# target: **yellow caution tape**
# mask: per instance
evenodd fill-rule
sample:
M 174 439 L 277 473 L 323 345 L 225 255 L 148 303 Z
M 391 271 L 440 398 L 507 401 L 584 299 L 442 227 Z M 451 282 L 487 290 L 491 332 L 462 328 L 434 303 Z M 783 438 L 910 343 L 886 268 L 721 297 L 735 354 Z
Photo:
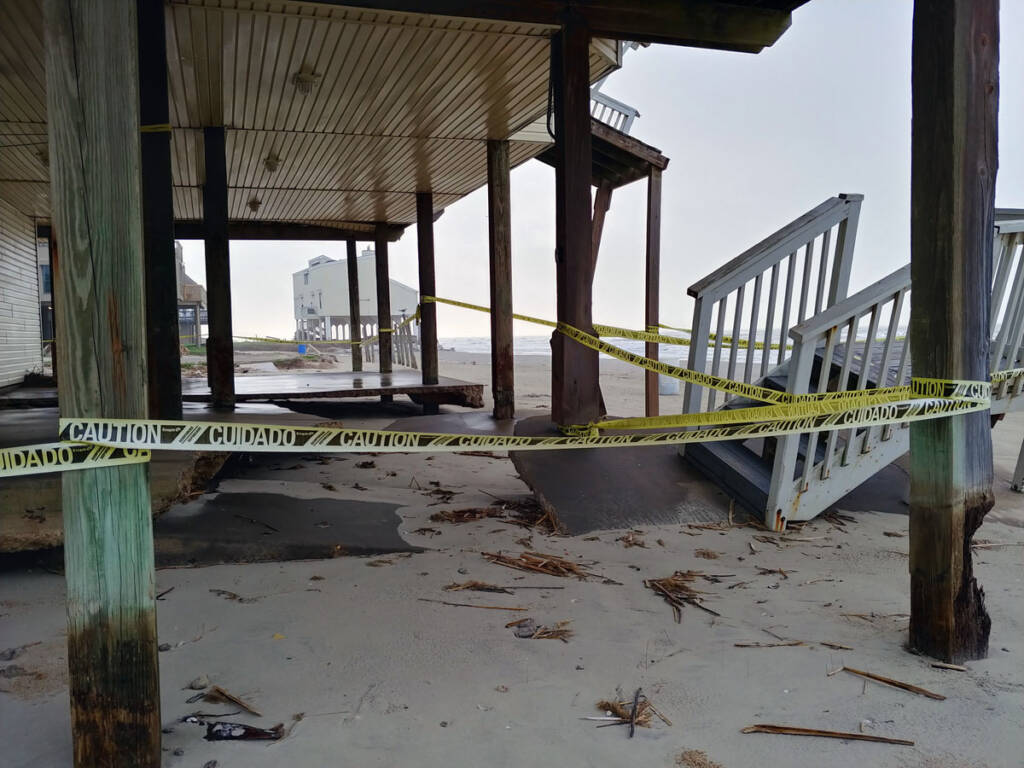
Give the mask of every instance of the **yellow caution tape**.
M 168 123 L 160 124 L 140 125 L 140 133 L 146 133 L 171 132 L 172 126 Z
M 60 442 L 0 449 L 0 477 L 48 473 L 60 471 L 144 463 L 150 461 L 150 451 L 133 446 L 117 447 L 94 444 L 79 444 Z
M 148 461 L 150 450 L 332 453 L 337 452 L 456 452 L 468 449 L 549 450 L 679 444 L 759 438 L 918 421 L 986 410 L 990 407 L 991 384 L 987 382 L 914 378 L 910 385 L 857 391 L 791 394 L 672 366 L 620 349 L 588 333 L 562 323 L 540 322 L 587 346 L 636 365 L 698 385 L 766 402 L 770 405 L 654 418 L 620 419 L 569 428 L 576 433 L 547 437 L 436 433 L 318 427 L 293 427 L 259 424 L 88 418 L 61 418 L 59 443 L 0 450 L 0 477 Z M 674 428 L 684 430 L 656 433 L 600 435 L 599 430 L 654 429 Z M 1024 377 L 1024 368 L 994 374 L 993 383 Z M 476 309 L 487 309 L 475 305 L 429 297 L 425 299 Z M 418 311 L 402 325 L 418 318 Z M 517 319 L 538 320 L 518 314 Z

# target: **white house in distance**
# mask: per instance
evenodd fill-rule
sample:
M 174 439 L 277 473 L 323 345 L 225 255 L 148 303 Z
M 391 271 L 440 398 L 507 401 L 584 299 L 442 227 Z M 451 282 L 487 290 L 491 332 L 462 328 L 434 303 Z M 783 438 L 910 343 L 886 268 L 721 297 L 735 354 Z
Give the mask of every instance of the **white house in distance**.
M 309 260 L 307 268 L 293 273 L 293 302 L 296 325 L 295 338 L 301 340 L 334 339 L 351 339 L 347 264 L 345 259 L 333 259 L 324 255 Z M 375 252 L 367 246 L 357 258 L 360 304 L 361 338 L 376 335 L 378 321 L 376 294 Z M 418 291 L 391 278 L 390 289 L 392 326 L 415 311 L 419 301 Z

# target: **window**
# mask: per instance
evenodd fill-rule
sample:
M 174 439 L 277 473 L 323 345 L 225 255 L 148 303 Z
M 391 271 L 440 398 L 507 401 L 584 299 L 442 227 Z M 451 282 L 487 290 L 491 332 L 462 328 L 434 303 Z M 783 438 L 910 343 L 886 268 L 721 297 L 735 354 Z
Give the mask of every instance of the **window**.
M 40 285 L 40 289 L 43 294 L 47 294 L 52 293 L 52 286 L 51 269 L 50 265 L 39 265 L 40 276 L 39 274 Z
M 309 273 L 305 271 L 304 276 L 304 284 L 307 285 L 309 284 Z
M 321 309 L 323 308 L 322 291 L 318 293 L 319 305 Z

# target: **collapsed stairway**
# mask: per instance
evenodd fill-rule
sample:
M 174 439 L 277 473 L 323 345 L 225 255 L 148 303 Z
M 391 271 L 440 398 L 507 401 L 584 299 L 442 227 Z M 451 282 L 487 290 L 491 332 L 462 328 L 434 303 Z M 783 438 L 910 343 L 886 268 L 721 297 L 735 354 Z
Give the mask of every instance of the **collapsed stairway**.
M 695 300 L 689 368 L 794 394 L 857 390 L 910 383 L 910 354 L 903 319 L 908 315 L 911 285 L 909 264 L 852 296 L 846 296 L 862 195 L 843 195 L 829 199 L 688 289 Z M 691 444 L 680 450 L 684 457 L 772 529 L 783 530 L 788 522 L 811 519 L 909 450 L 908 423 L 749 440 Z M 1003 219 L 997 223 L 992 304 L 992 372 L 1018 369 L 1024 365 L 1024 220 Z M 761 402 L 731 396 L 718 404 L 719 393 L 688 385 L 684 398 L 684 412 L 763 406 Z M 993 386 L 992 415 L 1024 409 L 1024 376 L 1019 375 Z M 1024 445 L 1013 481 L 1017 490 L 1024 486 Z

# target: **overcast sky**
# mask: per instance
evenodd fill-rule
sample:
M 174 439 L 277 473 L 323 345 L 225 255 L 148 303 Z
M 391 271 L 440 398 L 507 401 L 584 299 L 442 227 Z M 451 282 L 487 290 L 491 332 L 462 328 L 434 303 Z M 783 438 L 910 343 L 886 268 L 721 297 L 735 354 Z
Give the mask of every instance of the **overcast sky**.
M 693 306 L 685 291 L 690 284 L 829 196 L 845 191 L 865 194 L 855 254 L 851 290 L 862 287 L 909 261 L 910 92 L 911 0 L 813 0 L 793 13 L 793 25 L 775 45 L 757 56 L 659 45 L 627 53 L 623 68 L 610 77 L 602 90 L 641 111 L 630 133 L 661 150 L 671 161 L 663 179 L 661 322 L 689 327 Z M 294 329 L 291 274 L 319 253 L 343 258 L 344 243 L 231 243 L 234 332 L 290 336 Z M 554 221 L 554 173 L 549 167 L 532 160 L 512 172 L 513 295 L 516 312 L 555 318 Z M 594 289 L 594 322 L 643 328 L 643 277 L 646 187 L 639 182 L 615 192 L 605 226 Z M 486 192 L 483 188 L 451 206 L 435 226 L 438 294 L 442 296 L 488 304 Z M 1003 0 L 1001 16 L 1000 150 L 996 205 L 1024 208 L 1024 49 L 1013 42 L 1024 39 L 1024 2 Z M 439 336 L 487 336 L 489 320 L 479 313 L 440 307 Z M 417 283 L 415 230 L 411 227 L 391 249 L 391 277 L 415 287 Z M 185 264 L 190 275 L 204 283 L 202 242 L 185 241 Z M 544 329 L 516 322 L 517 335 L 543 335 Z

